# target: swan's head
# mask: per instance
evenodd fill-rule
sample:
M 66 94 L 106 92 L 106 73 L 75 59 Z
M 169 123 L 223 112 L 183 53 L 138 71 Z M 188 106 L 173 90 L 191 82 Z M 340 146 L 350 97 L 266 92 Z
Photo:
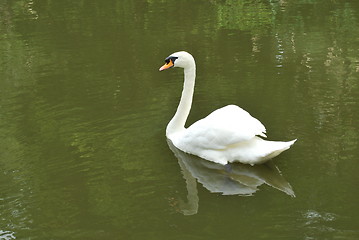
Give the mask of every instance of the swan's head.
M 195 66 L 195 62 L 193 56 L 187 52 L 183 51 L 181 51 L 172 54 L 165 59 L 165 64 L 158 70 L 161 71 L 174 67 L 176 67 L 187 68 Z

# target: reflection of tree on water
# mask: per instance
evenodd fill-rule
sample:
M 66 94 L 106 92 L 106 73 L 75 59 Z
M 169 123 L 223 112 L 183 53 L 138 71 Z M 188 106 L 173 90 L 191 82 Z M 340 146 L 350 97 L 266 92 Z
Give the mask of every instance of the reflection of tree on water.
M 177 158 L 186 182 L 187 192 L 188 190 L 187 198 L 188 202 L 186 203 L 181 200 L 179 206 L 181 212 L 185 215 L 192 215 L 197 213 L 198 209 L 198 203 L 199 201 L 196 180 L 212 193 L 220 193 L 223 195 L 231 195 L 250 196 L 254 194 L 262 184 L 266 184 L 283 192 L 293 197 L 295 197 L 294 191 L 288 182 L 284 179 L 279 170 L 274 164 L 270 162 L 266 164 L 252 166 L 238 163 L 222 165 L 207 161 L 196 156 L 185 153 L 175 147 L 170 140 L 167 140 L 169 146 Z

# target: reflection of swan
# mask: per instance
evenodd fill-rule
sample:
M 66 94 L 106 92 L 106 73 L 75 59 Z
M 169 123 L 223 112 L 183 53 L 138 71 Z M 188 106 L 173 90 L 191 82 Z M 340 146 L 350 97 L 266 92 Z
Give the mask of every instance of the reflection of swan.
M 198 209 L 198 201 L 199 201 L 197 193 L 196 180 L 212 193 L 221 193 L 224 195 L 236 195 L 247 196 L 252 195 L 257 191 L 259 186 L 263 184 L 266 184 L 283 192 L 293 197 L 296 197 L 289 183 L 284 179 L 279 170 L 274 164 L 270 162 L 265 164 L 253 166 L 238 163 L 234 164 L 221 165 L 207 161 L 196 156 L 185 153 L 175 147 L 171 141 L 167 139 L 168 145 L 178 159 L 179 164 L 181 168 L 186 181 L 188 194 L 187 197 L 188 203 L 186 204 L 180 201 L 180 207 L 183 214 L 188 215 L 196 214 Z
M 173 67 L 179 67 L 184 68 L 184 86 L 180 102 L 175 115 L 169 123 L 166 130 L 166 136 L 172 141 L 175 146 L 183 151 L 217 163 L 224 164 L 237 161 L 250 164 L 252 165 L 262 163 L 276 156 L 290 147 L 296 140 L 288 142 L 270 141 L 264 140 L 258 136 L 265 137 L 266 130 L 260 121 L 252 117 L 249 113 L 237 106 L 233 105 L 228 105 L 213 112 L 205 118 L 198 121 L 186 129 L 184 126 L 190 111 L 194 89 L 196 69 L 194 58 L 188 53 L 183 51 L 174 53 L 165 59 L 166 64 L 159 69 L 161 71 Z

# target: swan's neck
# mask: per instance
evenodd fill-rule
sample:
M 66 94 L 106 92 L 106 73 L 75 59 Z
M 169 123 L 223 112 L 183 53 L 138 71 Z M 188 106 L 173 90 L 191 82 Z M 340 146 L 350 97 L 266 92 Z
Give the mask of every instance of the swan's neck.
M 182 93 L 179 105 L 178 106 L 176 113 L 167 126 L 166 133 L 166 135 L 169 139 L 171 134 L 181 131 L 185 129 L 185 124 L 191 108 L 194 90 L 196 69 L 194 61 L 189 67 L 185 68 L 184 69 L 184 84 Z

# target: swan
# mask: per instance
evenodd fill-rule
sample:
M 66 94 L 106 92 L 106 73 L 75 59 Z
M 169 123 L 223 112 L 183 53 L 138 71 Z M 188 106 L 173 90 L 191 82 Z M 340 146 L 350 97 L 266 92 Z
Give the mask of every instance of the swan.
M 181 51 L 172 54 L 165 59 L 165 64 L 158 70 L 161 71 L 175 67 L 179 67 L 184 69 L 184 85 L 180 101 L 177 110 L 175 114 L 168 124 L 166 130 L 166 137 L 172 141 L 173 145 L 184 152 L 195 155 L 207 160 L 224 165 L 228 163 L 237 162 L 253 165 L 257 164 L 261 164 L 278 155 L 291 147 L 297 139 L 288 142 L 276 141 L 269 141 L 262 139 L 266 137 L 266 129 L 262 123 L 240 107 L 235 105 L 228 105 L 214 111 L 204 118 L 185 128 L 185 124 L 191 109 L 195 83 L 196 71 L 196 65 L 193 57 L 189 52 Z

